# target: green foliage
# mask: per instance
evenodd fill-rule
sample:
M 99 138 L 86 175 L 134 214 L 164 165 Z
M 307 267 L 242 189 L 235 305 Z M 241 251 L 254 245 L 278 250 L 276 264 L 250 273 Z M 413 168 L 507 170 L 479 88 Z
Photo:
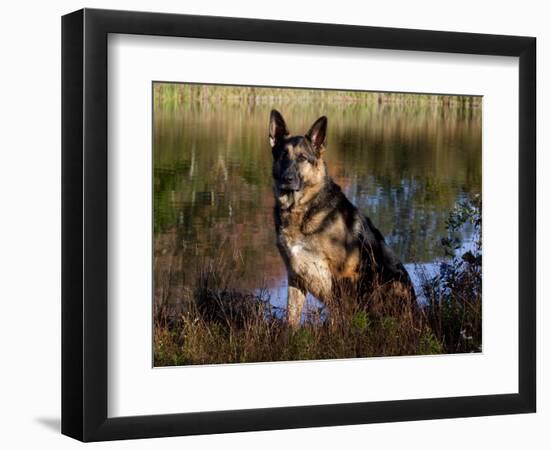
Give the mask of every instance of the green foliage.
M 371 322 L 367 311 L 360 311 L 352 316 L 352 327 L 356 332 L 363 333 L 367 332 L 371 327 Z
M 288 349 L 288 360 L 296 360 L 311 359 L 309 358 L 314 348 L 315 342 L 312 334 L 307 328 L 300 328 L 296 330 L 291 330 L 289 338 Z
M 428 300 L 428 304 L 425 309 L 429 323 L 439 341 L 443 342 L 445 353 L 481 351 L 481 305 L 482 283 L 481 270 L 482 266 L 482 245 L 481 226 L 482 208 L 481 197 L 477 196 L 459 203 L 449 215 L 447 222 L 448 235 L 441 242 L 447 256 L 439 265 L 439 273 L 433 277 L 424 280 L 422 287 L 425 296 Z M 473 227 L 475 239 L 470 248 L 465 248 L 458 232 L 464 225 Z
M 419 355 L 423 355 L 438 354 L 444 353 L 443 345 L 437 338 L 431 330 L 428 330 L 421 336 L 418 352 Z
M 393 338 L 391 337 L 396 337 L 397 329 L 398 329 L 397 324 L 397 320 L 393 317 L 382 317 L 380 321 L 381 329 L 385 332 L 388 337 Z

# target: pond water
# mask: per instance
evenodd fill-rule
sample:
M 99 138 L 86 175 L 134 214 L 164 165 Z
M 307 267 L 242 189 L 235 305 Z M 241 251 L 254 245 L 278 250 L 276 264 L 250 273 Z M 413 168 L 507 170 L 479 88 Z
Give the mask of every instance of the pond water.
M 330 174 L 356 206 L 372 219 L 410 272 L 423 267 L 433 271 L 433 262 L 443 256 L 439 240 L 445 236 L 445 221 L 456 202 L 470 195 L 481 193 L 481 107 L 459 108 L 432 102 L 420 105 L 371 103 L 278 101 L 263 97 L 262 101 L 246 102 L 154 102 L 154 215 L 155 297 L 163 296 L 173 302 L 185 296 L 197 275 L 197 269 L 207 263 L 230 274 L 243 290 L 254 292 L 265 288 L 271 295 L 273 304 L 284 307 L 286 302 L 284 266 L 276 248 L 272 212 L 274 202 L 271 185 L 271 153 L 267 133 L 270 109 L 275 108 L 283 113 L 292 134 L 303 134 L 320 115 L 328 116 L 328 142 L 325 156 Z M 464 230 L 464 240 L 471 240 L 470 230 Z M 412 272 L 411 277 L 417 282 L 418 277 Z

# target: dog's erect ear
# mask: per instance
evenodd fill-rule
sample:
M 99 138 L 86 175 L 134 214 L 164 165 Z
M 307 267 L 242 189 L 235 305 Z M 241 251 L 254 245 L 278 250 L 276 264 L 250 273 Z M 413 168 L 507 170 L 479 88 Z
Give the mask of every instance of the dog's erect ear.
M 283 138 L 289 134 L 286 124 L 281 114 L 276 110 L 272 110 L 270 115 L 269 134 L 269 138 L 271 147 L 273 147 L 282 141 Z
M 310 141 L 315 149 L 320 152 L 324 146 L 326 142 L 326 134 L 328 119 L 324 116 L 318 118 L 307 133 L 306 136 Z

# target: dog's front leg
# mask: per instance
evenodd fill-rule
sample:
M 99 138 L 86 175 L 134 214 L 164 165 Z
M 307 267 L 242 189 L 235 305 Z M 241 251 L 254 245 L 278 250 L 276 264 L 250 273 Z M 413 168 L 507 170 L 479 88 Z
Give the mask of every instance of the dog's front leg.
M 306 296 L 306 292 L 303 288 L 299 286 L 299 283 L 294 280 L 289 279 L 288 289 L 287 308 L 287 317 L 290 327 L 295 328 L 299 327 L 300 323 L 301 315 L 305 302 Z

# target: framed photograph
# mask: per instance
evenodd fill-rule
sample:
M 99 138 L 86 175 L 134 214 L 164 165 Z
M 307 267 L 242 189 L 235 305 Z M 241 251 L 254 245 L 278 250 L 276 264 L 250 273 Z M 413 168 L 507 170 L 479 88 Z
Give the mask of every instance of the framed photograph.
M 536 412 L 535 234 L 536 38 L 231 18 L 84 9 L 62 17 L 62 433 L 83 441 L 93 441 Z

